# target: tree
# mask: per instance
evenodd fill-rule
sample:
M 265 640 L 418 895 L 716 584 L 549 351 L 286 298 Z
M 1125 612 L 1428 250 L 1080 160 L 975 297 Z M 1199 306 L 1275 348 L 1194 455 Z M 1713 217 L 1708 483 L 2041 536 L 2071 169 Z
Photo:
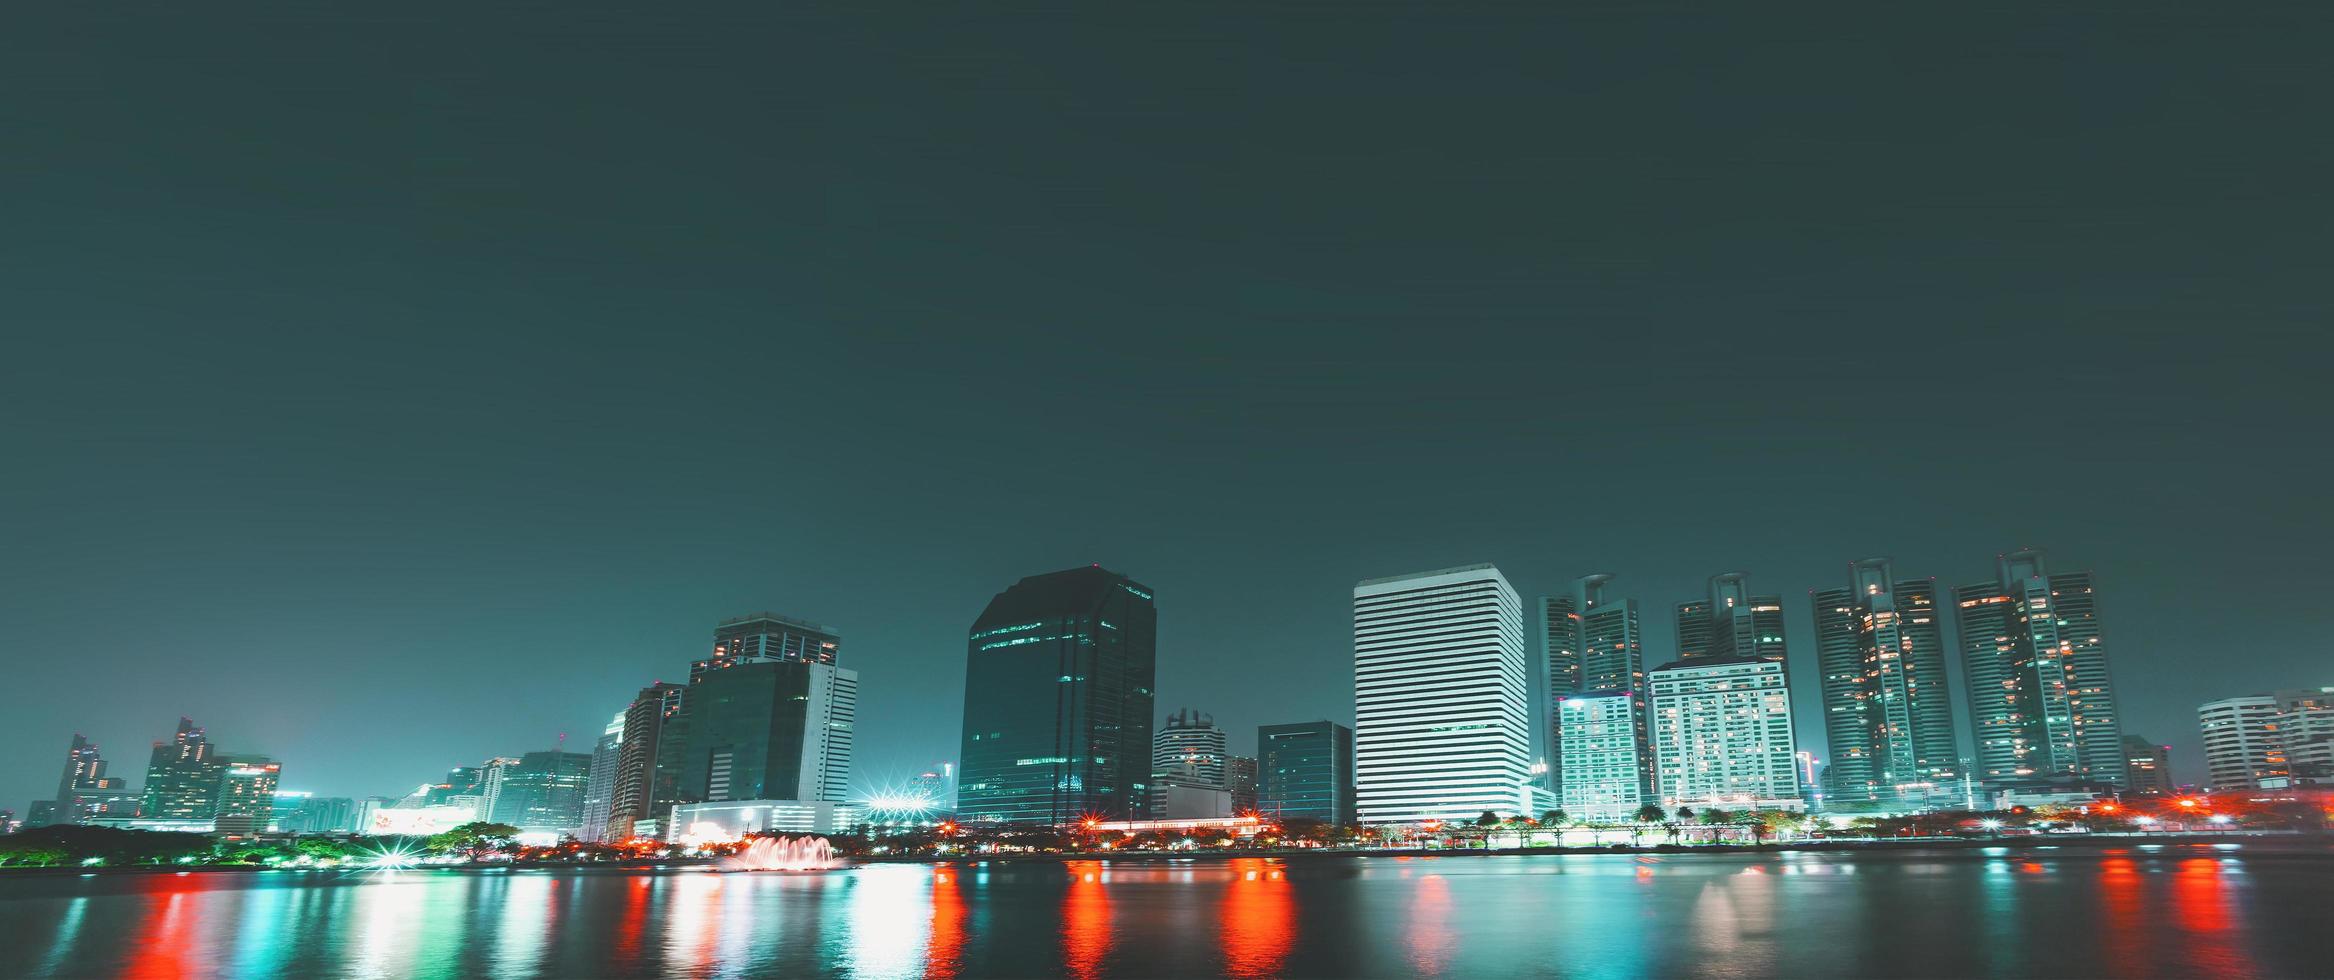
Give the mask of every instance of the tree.
M 1634 814 L 1637 823 L 1655 823 L 1662 822 L 1667 815 L 1662 807 L 1654 803 L 1645 803 Z
M 1551 809 L 1543 813 L 1539 819 L 1541 824 L 1553 828 L 1561 827 L 1569 823 L 1571 819 L 1568 813 L 1561 809 Z
M 455 827 L 451 830 L 429 837 L 426 845 L 430 850 L 442 853 L 457 852 L 474 859 L 487 852 L 505 850 L 513 846 L 520 829 L 511 825 L 481 821 L 475 821 Z
M 1689 822 L 1695 819 L 1695 812 L 1690 806 L 1679 806 L 1675 812 L 1674 816 L 1677 821 L 1682 822 Z
M 1502 821 L 1495 811 L 1486 810 L 1475 820 L 1475 826 L 1486 830 L 1498 827 Z

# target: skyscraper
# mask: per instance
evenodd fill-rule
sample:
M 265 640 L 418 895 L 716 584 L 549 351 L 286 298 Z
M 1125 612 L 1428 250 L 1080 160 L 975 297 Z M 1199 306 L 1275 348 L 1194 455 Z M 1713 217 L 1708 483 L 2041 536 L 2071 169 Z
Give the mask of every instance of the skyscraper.
M 1113 820 L 1142 818 L 1147 811 L 1156 671 L 1156 607 L 1151 589 L 1097 565 L 1026 577 L 993 598 L 969 630 L 958 808 L 959 820 L 1060 825 L 1090 816 Z
M 627 712 L 617 712 L 595 744 L 582 801 L 581 831 L 578 839 L 595 842 L 607 840 L 607 829 L 620 757 L 623 728 Z
M 1356 766 L 1359 818 L 1364 824 L 1474 818 L 1483 811 L 1521 813 L 1530 810 L 1528 684 L 1519 598 L 1496 566 L 1481 564 L 1359 582 L 1355 589 Z
M 144 813 L 149 819 L 206 820 L 215 816 L 223 764 L 215 756 L 204 729 L 181 717 L 173 741 L 155 743 L 146 777 Z
M 1647 714 L 1634 695 L 1625 689 L 1566 695 L 1558 704 L 1558 724 L 1563 770 L 1560 806 L 1572 819 L 1584 821 L 1618 821 L 1627 819 L 1650 798 L 1639 733 Z
M 687 718 L 686 749 L 681 764 L 678 798 L 686 802 L 769 800 L 844 803 L 847 799 L 855 737 L 858 681 L 856 672 L 814 660 L 755 659 L 706 673 L 690 686 L 684 711 Z
M 661 836 L 661 824 L 677 800 L 684 741 L 682 737 L 681 713 L 687 690 L 683 685 L 659 682 L 641 690 L 624 713 L 624 737 L 618 749 L 617 769 L 605 838 L 614 841 L 629 840 L 636 836 Z M 650 823 L 644 828 L 635 825 L 645 821 Z
M 1652 772 L 1648 723 L 1643 709 L 1647 703 L 1640 614 L 1636 599 L 1614 599 L 1607 595 L 1611 574 L 1594 574 L 1578 579 L 1573 595 L 1545 598 L 1552 690 L 1546 716 L 1551 775 L 1558 801 L 1565 798 L 1561 778 L 1569 768 L 1563 759 L 1563 700 L 1578 694 L 1626 694 L 1638 712 L 1630 745 L 1602 737 L 1578 744 L 1602 753 L 1628 747 L 1635 756 L 1629 760 L 1588 760 L 1579 771 L 1608 773 L 1624 769 L 1639 774 L 1639 795 L 1651 798 Z M 1562 650 L 1571 651 L 1564 672 L 1571 677 L 1570 687 L 1553 680 Z
M 70 802 L 79 788 L 92 785 L 104 777 L 105 762 L 100 755 L 98 746 L 91 743 L 80 733 L 74 733 L 55 798 L 61 807 Z
M 1358 822 L 1355 806 L 1352 729 L 1327 721 L 1259 726 L 1258 733 L 1258 810 L 1277 819 L 1305 818 L 1343 827 Z
M 1761 657 L 1719 657 L 1707 655 L 1666 665 L 1649 674 L 1658 790 L 1665 806 L 1679 805 L 1795 809 L 1803 806 L 1793 739 L 1789 693 L 1783 662 Z
M 592 756 L 587 753 L 559 751 L 525 752 L 515 765 L 506 767 L 488 819 L 532 832 L 575 832 L 581 827 L 583 818 L 582 804 Z
M 834 665 L 837 661 L 839 635 L 828 627 L 766 611 L 724 621 L 717 625 L 711 656 L 692 664 L 691 682 L 708 671 L 717 670 L 739 663 L 758 660 L 800 661 Z
M 1851 563 L 1848 588 L 1813 592 L 1825 727 L 1831 754 L 1831 807 L 1926 801 L 1930 791 L 1954 781 L 1960 756 L 1946 680 L 1946 650 L 1934 579 L 1897 581 L 1886 558 L 1872 558 Z
M 1254 757 L 1228 756 L 1226 762 L 1226 787 L 1230 795 L 1234 814 L 1243 814 L 1255 812 L 1258 804 L 1259 762 Z
M 2125 758 L 2092 577 L 2088 572 L 2048 574 L 2042 551 L 2026 550 L 1999 557 L 1997 580 L 1956 589 L 1960 636 L 1976 740 L 1976 775 L 1992 785 L 2041 782 L 2125 785 Z
M 1708 598 L 1677 604 L 1678 659 L 1750 657 L 1782 662 L 1787 656 L 1782 602 L 1778 595 L 1751 595 L 1747 586 L 1748 572 L 1729 572 L 1710 577 Z
M 1220 788 L 1227 788 L 1226 775 L 1227 737 L 1223 730 L 1214 725 L 1211 716 L 1186 708 L 1171 715 L 1153 737 L 1152 770 L 1154 779 L 1173 776 Z
M 2334 687 L 2277 691 L 2279 735 L 2284 745 L 2289 767 L 2297 784 L 2322 784 L 2334 782 Z

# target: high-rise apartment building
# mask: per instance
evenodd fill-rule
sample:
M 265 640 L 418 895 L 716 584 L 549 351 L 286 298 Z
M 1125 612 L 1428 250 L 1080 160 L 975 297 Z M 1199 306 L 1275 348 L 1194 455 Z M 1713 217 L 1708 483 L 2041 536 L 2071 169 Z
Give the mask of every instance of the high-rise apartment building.
M 1321 821 L 1339 827 L 1357 823 L 1355 803 L 1352 729 L 1327 721 L 1259 726 L 1258 733 L 1258 811 L 1279 819 L 1303 818 Z
M 223 763 L 213 816 L 216 831 L 223 834 L 252 835 L 267 831 L 273 823 L 277 789 L 280 781 L 281 765 L 272 759 L 258 756 L 236 756 L 220 759 Z
M 1520 605 L 1516 592 L 1495 566 L 1480 564 L 1360 582 L 1355 589 L 1356 766 L 1359 819 L 1366 824 L 1476 818 L 1481 812 L 1522 813 L 1531 809 L 1529 692 Z
M 1658 791 L 1665 808 L 1678 805 L 1794 809 L 1803 806 L 1793 739 L 1789 690 L 1783 662 L 1761 657 L 1704 657 L 1671 663 L 1651 672 L 1649 681 Z
M 582 813 L 579 839 L 594 842 L 607 840 L 607 830 L 620 758 L 623 728 L 627 712 L 617 712 L 596 742 L 592 754 L 581 806 Z
M 1171 715 L 1154 735 L 1152 753 L 1152 778 L 1173 777 L 1219 788 L 1226 788 L 1227 734 L 1213 723 L 1212 716 L 1186 708 Z
M 1573 820 L 1599 822 L 1626 820 L 1650 798 L 1639 733 L 1648 715 L 1635 695 L 1625 689 L 1566 695 L 1558 704 L 1558 726 L 1563 770 L 1559 805 Z
M 2245 789 L 2284 785 L 2290 774 L 2284 745 L 2278 731 L 2278 701 L 2274 696 L 2262 695 L 2222 699 L 2200 705 L 2198 712 L 2211 790 Z
M 2277 789 L 2334 782 L 2334 688 L 2315 690 L 2281 690 L 2271 694 L 2222 699 L 2198 708 L 2211 790 L 2252 788 Z
M 151 819 L 186 820 L 205 820 L 215 817 L 223 765 L 208 740 L 205 730 L 182 716 L 173 740 L 154 744 L 147 774 L 143 815 Z
M 2128 785 L 2129 792 L 2142 795 L 2160 795 L 2169 794 L 2176 788 L 2170 771 L 2169 746 L 2153 743 L 2141 736 L 2126 735 L 2124 739 Z
M 624 737 L 618 749 L 617 769 L 605 837 L 615 842 L 639 836 L 662 837 L 660 824 L 679 800 L 680 762 L 685 750 L 685 725 L 682 715 L 687 689 L 683 685 L 659 682 L 641 690 L 624 712 Z M 650 823 L 644 828 L 635 825 L 645 821 Z
M 1975 775 L 1990 785 L 2049 783 L 2125 784 L 2125 757 L 2093 580 L 2090 572 L 2048 573 L 2042 551 L 2026 550 L 1999 557 L 1996 581 L 1956 588 L 1959 631 L 1976 741 Z
M 969 630 L 957 808 L 959 820 L 1061 825 L 1091 816 L 1109 820 L 1140 819 L 1148 810 L 1156 664 L 1156 604 L 1150 588 L 1097 565 L 1026 577 L 993 598 Z
M 1748 573 L 1730 571 L 1710 578 L 1707 598 L 1677 604 L 1676 609 L 1678 659 L 1689 660 L 1705 657 L 1725 658 L 1746 657 L 1783 662 L 1788 654 L 1781 598 L 1774 595 L 1752 595 L 1747 587 Z
M 477 787 L 479 801 L 476 810 L 479 820 L 494 820 L 494 815 L 501 812 L 500 794 L 510 776 L 523 762 L 523 758 L 507 757 L 494 757 L 488 759 L 478 768 Z
M 1897 580 L 1886 558 L 1872 558 L 1851 563 L 1848 588 L 1813 591 L 1825 727 L 1830 749 L 1830 807 L 1926 801 L 1933 791 L 1951 790 L 1958 770 L 1959 752 L 1946 676 L 1946 647 L 1934 579 Z
M 532 832 L 557 832 L 574 833 L 582 827 L 584 794 L 593 755 L 566 751 L 525 752 L 515 765 L 505 768 L 488 819 Z
M 678 798 L 687 803 L 759 800 L 846 802 L 855 740 L 858 681 L 857 672 L 812 660 L 762 660 L 745 661 L 704 675 L 689 687 L 684 712 L 687 718 L 686 749 L 682 757 Z
M 707 672 L 746 662 L 771 660 L 809 662 L 835 665 L 840 637 L 835 631 L 821 625 L 768 612 L 762 612 L 727 620 L 717 625 L 712 652 L 708 658 L 692 663 L 691 683 Z
M 2334 686 L 2311 690 L 2285 690 L 2275 693 L 2279 703 L 2279 735 L 2284 744 L 2289 768 L 2297 784 L 2323 784 L 2334 782 Z

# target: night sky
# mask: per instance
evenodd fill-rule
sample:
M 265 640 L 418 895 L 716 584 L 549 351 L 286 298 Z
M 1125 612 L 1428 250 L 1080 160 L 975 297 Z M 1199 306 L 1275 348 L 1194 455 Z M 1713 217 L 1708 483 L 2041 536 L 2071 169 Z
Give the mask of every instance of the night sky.
M 1969 13 L 1920 20 L 1603 7 L 1055 5 L 906 9 L 527 3 L 454 13 L 404 5 L 116 6 L 66 22 L 16 18 L 0 45 L 0 460 L 0 807 L 50 796 L 70 734 L 85 731 L 141 786 L 147 745 L 190 714 L 226 748 L 278 756 L 290 789 L 395 796 L 459 763 L 592 740 L 640 685 L 683 678 L 720 618 L 766 609 L 834 625 L 863 684 L 858 781 L 903 777 L 956 752 L 966 629 L 992 594 L 1023 575 L 1099 561 L 1158 592 L 1161 707 L 1210 710 L 1245 750 L 1258 723 L 1351 717 L 1350 588 L 1358 578 L 1492 560 L 1529 596 L 1601 570 L 1644 604 L 1653 664 L 1672 653 L 1670 606 L 1732 568 L 1788 599 L 1802 737 L 1820 750 L 1808 589 L 1842 584 L 1850 559 L 1893 555 L 1900 575 L 1983 582 L 1998 551 L 2046 546 L 2057 569 L 2095 568 L 2127 731 L 2173 744 L 2180 778 L 2201 779 L 2195 704 L 2276 687 L 2334 685 L 2326 263 L 2334 153 L 2324 6 Z

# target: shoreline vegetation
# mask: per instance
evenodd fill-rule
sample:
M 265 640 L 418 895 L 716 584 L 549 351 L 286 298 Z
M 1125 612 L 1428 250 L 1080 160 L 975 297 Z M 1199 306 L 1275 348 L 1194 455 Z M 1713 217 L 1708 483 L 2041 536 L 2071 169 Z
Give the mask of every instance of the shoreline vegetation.
M 1267 859 L 1308 863 L 1334 860 L 1568 856 L 1750 856 L 1787 853 L 2054 851 L 2071 858 L 2125 849 L 2236 845 L 2253 854 L 2334 860 L 2334 836 L 2288 832 L 2232 831 L 2215 833 L 1867 839 L 1861 840 L 1822 839 L 1759 843 L 1617 845 L 1598 847 L 1432 848 L 1221 848 L 1193 851 L 1087 851 L 961 855 L 860 855 L 842 866 L 900 864 L 1037 864 L 1099 861 L 1124 864 L 1201 863 Z M 0 867 L 0 877 L 86 877 L 90 876 L 282 873 L 369 874 L 393 869 L 362 867 L 317 868 L 227 864 Z M 713 870 L 718 858 L 673 858 L 591 862 L 528 860 L 479 864 L 408 867 L 395 870 L 488 874 L 546 871 L 630 874 Z

